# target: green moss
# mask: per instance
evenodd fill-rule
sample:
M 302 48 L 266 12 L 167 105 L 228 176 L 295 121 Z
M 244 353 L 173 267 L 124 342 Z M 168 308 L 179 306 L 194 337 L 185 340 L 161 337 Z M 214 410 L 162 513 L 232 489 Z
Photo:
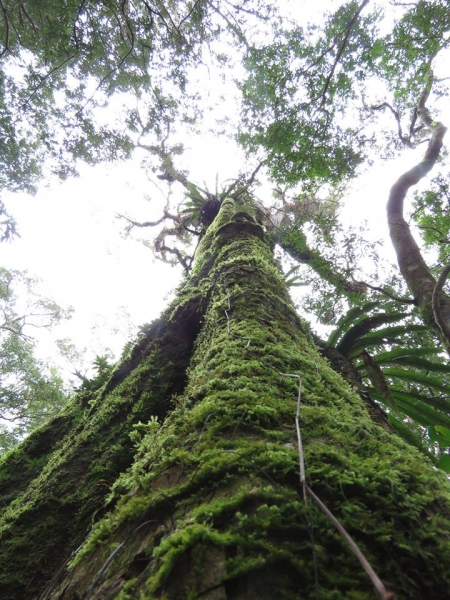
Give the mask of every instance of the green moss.
M 108 483 L 107 514 L 97 513 L 97 522 L 71 566 L 66 594 L 85 591 L 95 573 L 102 572 L 101 584 L 125 598 L 196 598 L 206 590 L 223 587 L 228 597 L 287 598 L 316 598 L 314 568 L 318 567 L 320 598 L 375 598 L 367 577 L 337 531 L 317 507 L 304 504 L 299 482 L 297 440 L 294 421 L 297 405 L 298 381 L 282 375 L 294 372 L 302 377 L 302 406 L 300 420 L 309 485 L 349 530 L 386 584 L 402 599 L 445 598 L 450 563 L 449 530 L 450 500 L 448 483 L 413 449 L 372 422 L 360 399 L 318 354 L 307 329 L 295 313 L 259 226 L 245 219 L 232 219 L 237 209 L 228 199 L 204 238 L 192 279 L 181 287 L 177 299 L 153 331 L 154 338 L 139 343 L 131 353 L 129 372 L 113 387 L 107 385 L 43 464 L 39 473 L 11 508 L 17 519 L 11 544 L 17 544 L 17 526 L 36 555 L 34 570 L 38 573 L 37 531 L 39 510 L 51 535 L 46 553 L 61 535 L 60 517 L 64 506 L 77 529 L 88 524 L 105 499 L 103 484 Z M 66 548 L 75 548 L 79 540 L 75 534 Z M 122 549 L 110 559 L 113 547 Z M 26 559 L 18 567 L 26 572 Z M 130 568 L 141 569 L 138 577 Z
M 0 465 L 0 499 L 9 506 L 2 512 L 0 527 L 3 542 L 0 551 L 0 584 L 4 598 L 26 598 L 44 583 L 47 576 L 40 573 L 44 556 L 45 570 L 57 569 L 62 556 L 67 555 L 78 546 L 104 503 L 105 499 L 118 475 L 129 467 L 133 459 L 134 449 L 129 434 L 137 422 L 145 421 L 155 415 L 163 417 L 170 408 L 172 396 L 182 390 L 185 384 L 185 371 L 197 330 L 192 322 L 178 327 L 176 323 L 166 321 L 163 328 L 160 320 L 132 355 L 135 366 L 124 364 L 119 378 L 115 374 L 111 383 L 94 394 L 81 394 L 55 419 L 33 434 L 19 447 L 3 459 Z M 44 545 L 36 532 L 41 528 L 46 532 Z M 183 311 L 178 311 L 173 318 L 183 320 Z

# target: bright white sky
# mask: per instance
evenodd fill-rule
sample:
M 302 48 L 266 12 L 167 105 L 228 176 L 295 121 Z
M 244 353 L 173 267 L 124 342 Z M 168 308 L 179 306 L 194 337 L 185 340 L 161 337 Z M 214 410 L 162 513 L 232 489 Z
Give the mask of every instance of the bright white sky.
M 107 346 L 118 356 L 129 334 L 129 327 L 141 325 L 157 317 L 167 304 L 168 297 L 180 280 L 182 271 L 154 259 L 151 250 L 138 241 L 122 238 L 124 222 L 116 219 L 116 213 L 125 213 L 138 220 L 151 220 L 160 217 L 163 201 L 149 181 L 136 158 L 134 162 L 93 167 L 84 167 L 80 178 L 42 188 L 35 197 L 22 194 L 6 197 L 7 208 L 17 220 L 21 237 L 8 244 L 2 244 L 2 264 L 7 268 L 25 270 L 42 280 L 42 293 L 51 297 L 62 306 L 74 306 L 74 317 L 48 335 L 42 333 L 37 351 L 41 357 L 53 356 L 53 339 L 69 338 L 80 348 L 86 346 L 91 350 L 90 361 Z M 390 186 L 398 174 L 394 167 L 379 166 L 369 171 L 345 204 L 345 211 L 354 226 L 366 219 L 381 239 L 386 239 L 385 204 Z M 192 181 L 205 182 L 214 190 L 216 173 L 221 181 L 233 176 L 242 165 L 242 158 L 233 146 L 213 138 L 185 151 L 192 163 L 191 175 Z M 144 229 L 138 232 L 151 237 L 152 231 Z
M 39 334 L 38 354 L 42 357 L 54 355 L 53 339 L 69 338 L 80 348 L 86 346 L 91 350 L 90 361 L 106 346 L 118 356 L 132 328 L 147 323 L 158 316 L 167 304 L 168 296 L 181 280 L 181 269 L 171 267 L 154 258 L 151 250 L 135 240 L 123 238 L 124 222 L 116 219 L 116 213 L 125 213 L 134 219 L 143 221 L 160 218 L 163 198 L 149 181 L 140 166 L 141 157 L 137 155 L 134 161 L 125 163 L 81 168 L 81 177 L 62 183 L 55 182 L 41 189 L 35 197 L 24 194 L 5 195 L 4 199 L 8 209 L 16 218 L 21 237 L 1 246 L 3 267 L 26 271 L 42 280 L 40 289 L 62 306 L 73 305 L 75 312 L 72 319 L 54 330 L 51 335 L 34 330 L 30 334 Z M 243 158 L 228 142 L 212 137 L 187 146 L 186 155 L 192 163 L 191 177 L 202 185 L 205 180 L 210 189 L 214 189 L 217 172 L 220 182 L 235 175 L 243 165 Z M 151 238 L 152 230 L 137 230 L 144 237 Z
M 137 155 L 134 161 L 120 164 L 81 168 L 81 177 L 61 184 L 55 182 L 41 189 L 35 197 L 22 194 L 3 196 L 7 207 L 17 220 L 21 237 L 1 246 L 2 264 L 7 268 L 25 270 L 42 280 L 41 291 L 63 306 L 72 305 L 76 311 L 72 319 L 53 331 L 51 336 L 44 334 L 39 337 L 38 353 L 40 357 L 55 356 L 54 339 L 69 338 L 80 348 L 86 346 L 90 349 L 89 362 L 107 346 L 118 356 L 130 333 L 129 329 L 149 322 L 158 316 L 181 277 L 181 269 L 171 267 L 155 260 L 150 249 L 136 241 L 121 237 L 125 222 L 115 219 L 116 213 L 125 213 L 134 219 L 143 221 L 160 218 L 163 199 L 149 181 L 140 166 L 141 156 Z M 390 165 L 375 165 L 356 185 L 355 192 L 346 199 L 343 214 L 354 226 L 367 219 L 376 238 L 387 240 L 388 256 L 393 260 L 385 219 L 385 205 L 390 187 L 401 172 L 414 164 L 424 149 L 419 149 L 417 154 L 405 153 L 401 161 Z M 185 162 L 190 166 L 190 179 L 213 190 L 217 174 L 219 183 L 235 176 L 244 165 L 242 154 L 231 142 L 211 136 L 186 143 Z M 317 12 L 317 2 L 304 1 L 296 4 L 306 13 L 307 5 Z M 151 230 L 142 230 L 143 236 L 151 237 Z M 320 2 L 324 9 L 330 2 Z M 450 113 L 447 101 L 446 114 Z

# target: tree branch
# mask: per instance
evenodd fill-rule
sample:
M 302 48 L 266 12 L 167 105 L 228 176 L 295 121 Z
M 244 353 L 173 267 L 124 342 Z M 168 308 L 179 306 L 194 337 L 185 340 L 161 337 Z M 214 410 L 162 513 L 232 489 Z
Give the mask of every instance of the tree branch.
M 147 221 L 145 222 L 141 222 L 135 221 L 122 214 L 117 214 L 116 217 L 128 221 L 130 225 L 128 226 L 127 231 L 129 232 L 134 227 L 142 227 L 140 228 L 148 227 L 152 227 L 156 226 L 160 224 L 165 220 L 170 218 L 174 221 L 178 222 L 179 220 L 178 218 L 164 211 L 164 214 L 159 220 L 151 222 Z
M 450 328 L 447 321 L 443 316 L 441 310 L 441 298 L 444 284 L 448 275 L 450 272 L 450 265 L 447 265 L 442 271 L 437 281 L 433 291 L 432 298 L 432 305 L 434 317 L 437 324 L 441 330 L 443 336 L 447 339 L 450 345 Z
M 334 75 L 335 70 L 339 62 L 344 51 L 351 33 L 352 29 L 364 7 L 368 4 L 370 0 L 364 0 L 348 24 L 345 31 L 346 31 L 343 41 L 339 48 L 335 59 L 330 72 L 326 80 L 322 91 L 320 95 L 321 99 L 321 106 L 325 105 L 326 98 L 326 94 L 332 79 Z
M 373 286 L 365 282 L 356 282 L 366 287 L 375 291 L 378 291 L 387 297 L 400 303 L 417 305 L 416 299 L 405 298 L 399 297 L 389 292 L 381 287 Z
M 428 230 L 433 231 L 439 234 L 440 238 L 436 241 L 441 244 L 445 244 L 450 243 L 450 239 L 446 238 L 443 232 L 437 228 L 432 226 L 425 226 L 419 225 L 418 227 L 423 230 Z
M 399 139 L 407 146 L 411 148 L 412 146 L 411 139 L 404 136 L 402 130 L 400 117 L 397 111 L 387 102 L 381 103 L 383 104 L 370 106 L 370 109 L 375 110 L 381 110 L 385 108 L 388 108 L 394 116 L 397 123 Z M 412 124 L 414 123 L 415 119 L 413 119 Z M 410 129 L 411 132 L 411 126 Z M 413 129 L 413 124 L 412 127 Z
M 9 51 L 9 42 L 10 32 L 8 15 L 5 7 L 2 1 L 0 0 L 0 8 L 3 15 L 4 21 L 4 28 L 5 32 L 4 37 L 4 48 L 0 54 L 0 58 L 2 58 L 5 53 Z
M 443 139 L 447 129 L 441 122 L 434 123 L 426 106 L 426 102 L 430 93 L 433 80 L 433 74 L 430 68 L 427 80 L 417 105 L 417 113 L 419 118 L 425 126 L 432 129 L 432 134 L 424 158 L 415 166 L 400 176 L 391 189 L 387 206 L 387 218 L 391 238 L 397 257 L 398 264 L 403 277 L 418 306 L 425 323 L 433 328 L 441 339 L 450 354 L 450 339 L 445 335 L 445 331 L 436 321 L 433 309 L 434 304 L 433 297 L 436 287 L 436 281 L 424 260 L 420 250 L 403 215 L 404 200 L 409 189 L 416 184 L 429 173 L 434 166 L 439 156 L 443 143 Z M 443 293 L 441 288 L 439 292 L 439 303 L 441 316 L 449 328 L 450 320 L 450 297 Z

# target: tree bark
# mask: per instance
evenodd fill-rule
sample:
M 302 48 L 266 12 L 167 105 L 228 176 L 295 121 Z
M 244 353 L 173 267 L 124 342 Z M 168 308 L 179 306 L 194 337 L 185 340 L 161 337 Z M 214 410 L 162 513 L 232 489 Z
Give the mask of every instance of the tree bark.
M 377 597 L 371 582 L 339 532 L 312 499 L 318 497 L 349 532 L 384 583 L 400 600 L 447 599 L 450 586 L 450 490 L 447 480 L 421 454 L 371 419 L 362 399 L 321 357 L 306 326 L 297 317 L 261 227 L 227 199 L 200 245 L 192 275 L 181 287 L 174 302 L 138 345 L 107 386 L 95 395 L 79 397 L 61 416 L 36 433 L 3 460 L 0 492 L 4 508 L 0 544 L 0 585 L 3 600 L 195 599 L 221 600 L 325 598 L 366 600 Z M 307 504 L 299 480 L 299 452 L 295 421 L 299 388 L 298 379 L 285 374 L 301 376 L 300 426 L 309 495 Z
M 423 160 L 403 174 L 399 178 L 392 187 L 387 205 L 387 217 L 391 239 L 395 250 L 400 271 L 406 283 L 416 302 L 424 322 L 432 328 L 441 339 L 446 350 L 450 355 L 450 297 L 440 289 L 438 297 L 433 304 L 433 296 L 437 283 L 424 260 L 420 250 L 403 215 L 404 200 L 409 189 L 416 184 L 432 170 L 439 156 L 447 128 L 440 122 L 434 123 L 431 118 L 426 107 L 426 102 L 430 92 L 432 80 L 432 73 L 430 72 L 427 84 L 421 95 L 417 109 L 418 114 L 424 126 L 432 129 L 432 134 Z M 438 321 L 435 317 L 437 311 L 439 315 Z M 435 303 L 436 310 L 432 309 Z

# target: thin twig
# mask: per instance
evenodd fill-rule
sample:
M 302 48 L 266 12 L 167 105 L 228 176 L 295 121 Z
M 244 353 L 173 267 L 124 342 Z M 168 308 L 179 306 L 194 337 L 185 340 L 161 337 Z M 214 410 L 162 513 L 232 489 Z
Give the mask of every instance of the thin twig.
M 174 217 L 167 213 L 158 220 L 153 222 L 145 221 L 147 222 L 141 222 L 135 221 L 122 214 L 117 214 L 116 217 L 127 221 L 131 224 L 128 229 L 130 230 L 134 227 L 153 227 L 158 225 L 166 219 L 170 218 L 170 219 L 174 220 Z
M 301 399 L 302 383 L 302 379 L 300 375 L 282 373 L 280 372 L 279 374 L 284 377 L 297 378 L 299 382 L 298 392 L 297 407 L 295 420 L 297 437 L 298 447 L 299 461 L 300 483 L 302 487 L 303 491 L 303 497 L 306 505 L 307 504 L 306 487 L 306 483 L 305 468 L 303 446 L 301 436 L 300 423 L 299 425 L 300 417 Z
M 193 5 L 191 9 L 188 13 L 180 22 L 178 28 L 178 32 L 183 25 L 190 17 L 193 13 L 197 7 L 202 1 L 203 0 L 197 0 L 197 1 L 193 3 Z
M 375 291 L 378 291 L 383 294 L 387 297 L 400 303 L 417 305 L 416 299 L 405 298 L 399 297 L 389 292 L 381 287 L 373 286 L 365 282 L 356 282 L 366 287 Z
M 354 540 L 331 512 L 325 505 L 316 495 L 306 483 L 305 485 L 306 493 L 310 496 L 336 528 L 348 544 L 356 557 L 367 574 L 382 600 L 394 600 L 394 595 L 388 591 Z
M 397 123 L 399 139 L 406 145 L 409 147 L 412 147 L 412 144 L 410 138 L 404 136 L 402 130 L 400 117 L 398 112 L 387 102 L 381 103 L 383 104 L 370 106 L 371 110 L 380 110 L 386 108 L 388 108 L 394 116 Z M 416 122 L 414 117 L 411 123 Z M 410 130 L 411 132 L 411 127 Z
M 346 541 L 364 569 L 369 577 L 382 600 L 393 600 L 393 595 L 387 591 L 385 587 L 356 543 L 338 520 L 325 505 L 316 495 L 307 484 L 305 471 L 304 454 L 299 421 L 300 421 L 301 396 L 302 380 L 301 375 L 283 373 L 279 372 L 280 376 L 299 379 L 299 384 L 296 415 L 295 420 L 298 444 L 300 483 L 302 488 L 305 505 L 307 505 L 307 495 L 309 495 L 324 513 Z

